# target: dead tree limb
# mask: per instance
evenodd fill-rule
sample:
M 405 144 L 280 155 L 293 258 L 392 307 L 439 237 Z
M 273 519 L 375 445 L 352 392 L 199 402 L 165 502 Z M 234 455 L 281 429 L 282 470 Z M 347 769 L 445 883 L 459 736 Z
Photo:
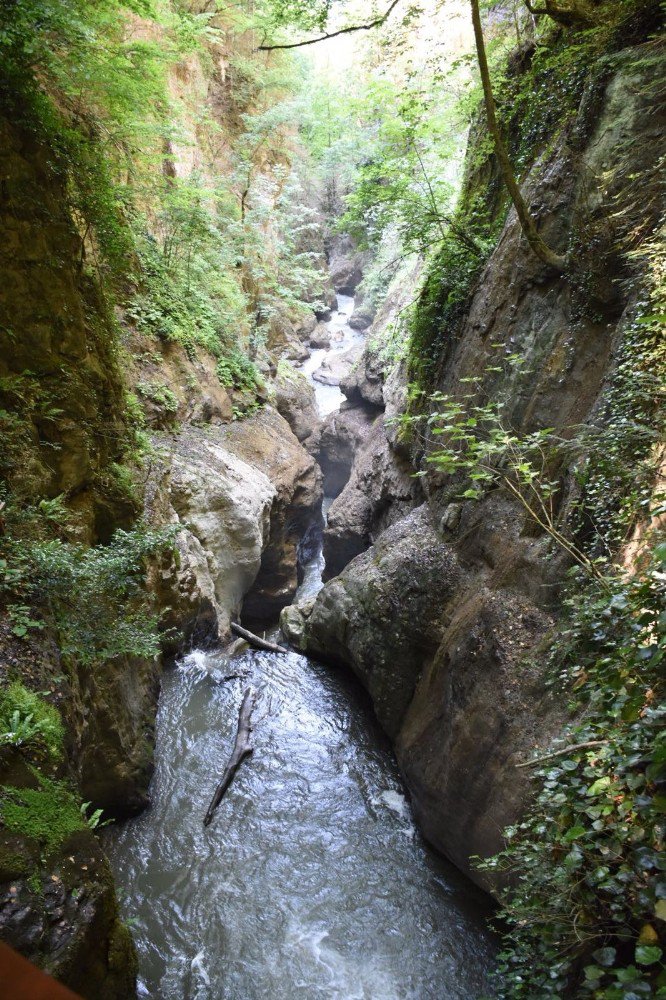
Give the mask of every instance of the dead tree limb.
M 242 761 L 254 751 L 250 743 L 250 739 L 252 731 L 251 716 L 255 702 L 255 695 L 251 687 L 246 689 L 239 712 L 239 719 L 233 751 L 220 781 L 214 793 L 203 821 L 204 827 L 209 825 L 217 808 L 230 785 Z
M 312 45 L 342 35 L 360 31 L 367 31 L 384 24 L 393 10 L 401 0 L 393 0 L 384 14 L 367 23 L 349 26 L 333 32 L 327 33 L 312 39 L 291 43 L 258 46 L 258 51 L 268 51 L 292 49 Z
M 272 652 L 287 654 L 289 650 L 270 641 L 263 639 L 236 623 L 232 622 L 230 626 L 232 632 L 244 639 L 250 644 L 259 649 Z
M 605 745 L 610 741 L 607 740 L 593 740 L 564 747 L 537 758 L 524 762 L 516 764 L 515 767 L 522 768 L 536 766 L 547 760 L 567 754 L 586 749 L 594 748 Z

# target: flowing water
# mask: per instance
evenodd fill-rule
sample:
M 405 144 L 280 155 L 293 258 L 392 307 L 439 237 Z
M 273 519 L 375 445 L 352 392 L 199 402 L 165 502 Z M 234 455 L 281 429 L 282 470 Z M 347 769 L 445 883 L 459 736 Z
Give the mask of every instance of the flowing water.
M 221 651 L 194 651 L 164 674 L 157 725 L 156 769 L 151 788 L 152 806 L 143 815 L 105 833 L 107 846 L 140 955 L 140 996 L 166 1000 L 470 1000 L 482 995 L 495 946 L 485 926 L 486 898 L 448 864 L 427 849 L 414 827 L 395 760 L 361 691 L 350 677 L 294 653 L 283 655 L 248 650 L 228 659 Z M 245 761 L 207 829 L 201 821 L 233 744 L 239 704 L 248 684 L 259 694 L 254 716 L 254 755 Z M 299 596 L 313 595 L 321 585 L 322 558 L 319 553 L 306 568 Z
M 299 368 L 311 381 L 314 386 L 318 409 L 322 417 L 338 409 L 345 398 L 338 385 L 323 384 L 317 379 L 316 374 L 325 360 L 331 361 L 353 348 L 359 348 L 364 344 L 365 334 L 350 327 L 348 321 L 354 311 L 354 298 L 350 296 L 337 295 L 338 307 L 327 324 L 331 337 L 331 347 L 313 350 L 308 360 Z

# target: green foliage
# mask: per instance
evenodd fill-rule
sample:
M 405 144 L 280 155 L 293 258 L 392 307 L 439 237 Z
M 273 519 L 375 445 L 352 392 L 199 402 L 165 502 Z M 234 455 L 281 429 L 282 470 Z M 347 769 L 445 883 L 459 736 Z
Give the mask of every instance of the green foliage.
M 174 415 L 178 412 L 178 399 L 170 388 L 164 384 L 139 382 L 136 387 L 139 394 L 154 403 L 169 414 Z
M 568 625 L 554 640 L 549 655 L 555 689 L 572 693 L 573 709 L 580 718 L 561 739 L 570 750 L 555 757 L 535 772 L 541 787 L 534 806 L 523 823 L 507 831 L 507 848 L 482 867 L 515 872 L 518 878 L 504 895 L 501 916 L 508 924 L 501 961 L 497 998 L 587 996 L 602 1000 L 625 1000 L 629 996 L 661 996 L 666 982 L 666 969 L 662 963 L 666 909 L 664 865 L 666 753 L 663 663 L 666 655 L 666 613 L 663 582 L 666 565 L 666 544 L 656 545 L 650 567 L 635 577 L 618 576 L 578 589 L 567 599 Z
M 216 196 L 216 192 L 204 189 L 195 177 L 187 181 L 175 181 L 166 189 L 159 192 L 160 207 L 154 235 L 145 219 L 135 218 L 137 256 L 140 267 L 140 286 L 127 307 L 127 316 L 136 323 L 139 330 L 167 342 L 180 342 L 192 357 L 198 347 L 217 357 L 226 343 L 232 342 L 246 324 L 247 300 L 240 283 L 241 276 L 238 270 L 237 224 L 223 198 Z
M 446 237 L 454 188 L 450 180 L 456 144 L 444 103 L 438 114 L 433 107 L 433 94 L 421 86 L 398 89 L 387 78 L 369 82 L 363 97 L 362 113 L 372 124 L 369 147 L 357 171 L 353 187 L 346 199 L 346 212 L 340 222 L 340 227 L 353 233 L 360 245 L 376 245 L 389 225 L 396 226 L 401 246 L 405 252 L 422 251 Z
M 595 427 L 587 433 L 588 458 L 577 474 L 583 496 L 574 521 L 579 538 L 586 541 L 597 554 L 607 553 L 627 540 L 635 524 L 637 513 L 644 514 L 650 506 L 663 506 L 666 496 L 663 487 L 655 495 L 654 486 L 660 460 L 659 445 L 666 435 L 666 339 L 664 332 L 666 309 L 666 289 L 663 248 L 657 243 L 644 247 L 633 255 L 647 265 L 648 282 L 619 348 L 606 392 L 604 409 Z
M 159 652 L 159 616 L 151 612 L 144 584 L 147 560 L 172 545 L 173 531 L 153 531 L 140 526 L 132 531 L 117 531 L 108 545 L 87 547 L 54 539 L 25 541 L 14 538 L 3 539 L 2 555 L 5 566 L 0 583 L 0 597 L 9 603 L 17 596 L 39 610 L 45 622 L 56 630 L 62 654 L 78 663 L 90 664 L 126 654 L 153 657 Z
M 254 363 L 244 354 L 239 350 L 232 350 L 218 360 L 216 367 L 217 375 L 222 385 L 240 392 L 246 392 L 254 396 L 263 388 L 263 383 L 260 375 Z
M 0 691 L 0 743 L 25 748 L 39 755 L 45 755 L 55 760 L 61 758 L 63 751 L 64 729 L 58 710 L 18 681 L 14 681 Z
M 86 823 L 78 799 L 67 782 L 49 779 L 33 768 L 38 788 L 17 788 L 10 786 L 0 786 L 0 815 L 3 825 L 9 832 L 21 835 L 37 841 L 41 853 L 45 858 L 72 834 L 86 828 Z
M 423 386 L 431 384 L 440 365 L 455 341 L 457 325 L 464 315 L 476 283 L 494 245 L 496 226 L 492 227 L 477 206 L 469 206 L 463 203 L 456 213 L 456 224 L 474 240 L 473 244 L 463 242 L 453 233 L 448 234 L 431 262 L 417 304 L 411 316 L 409 357 L 411 375 Z
M 285 25 L 298 27 L 302 30 L 325 29 L 329 13 L 333 5 L 334 0 L 280 0 L 265 0 L 259 7 L 263 18 L 277 26 Z
M 80 807 L 80 812 L 85 822 L 86 826 L 93 830 L 109 825 L 113 821 L 107 820 L 102 822 L 103 810 L 100 808 L 95 809 L 89 816 L 87 814 L 92 802 L 83 802 Z

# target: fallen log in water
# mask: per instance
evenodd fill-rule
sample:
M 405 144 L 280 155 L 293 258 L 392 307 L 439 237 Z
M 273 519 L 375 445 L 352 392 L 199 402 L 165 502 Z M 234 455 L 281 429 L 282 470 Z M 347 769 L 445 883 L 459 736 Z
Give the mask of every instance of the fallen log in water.
M 233 751 L 220 781 L 215 791 L 203 821 L 204 826 L 209 826 L 214 813 L 231 783 L 242 761 L 253 752 L 250 740 L 252 730 L 251 717 L 255 702 L 255 695 L 252 688 L 246 688 L 240 708 L 237 731 Z
M 263 639 L 236 623 L 231 622 L 230 627 L 232 632 L 246 640 L 250 644 L 259 649 L 272 652 L 287 654 L 289 650 L 279 645 Z

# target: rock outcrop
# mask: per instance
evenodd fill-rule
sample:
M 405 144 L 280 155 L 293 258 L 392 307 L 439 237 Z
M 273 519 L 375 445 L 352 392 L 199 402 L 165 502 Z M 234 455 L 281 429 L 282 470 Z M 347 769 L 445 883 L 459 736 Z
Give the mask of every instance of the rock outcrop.
M 313 386 L 302 373 L 293 368 L 285 369 L 283 365 L 279 365 L 273 384 L 275 395 L 275 406 L 279 414 L 286 420 L 294 434 L 301 443 L 306 443 L 319 429 L 320 422 Z
M 344 295 L 353 295 L 363 276 L 363 272 L 366 265 L 366 256 L 357 250 L 349 236 L 342 235 L 334 237 L 329 254 L 329 270 L 334 290 Z
M 112 874 L 102 847 L 92 831 L 82 830 L 69 836 L 48 859 L 49 877 L 36 883 L 25 866 L 32 860 L 36 869 L 40 868 L 38 846 L 27 838 L 0 832 L 0 881 L 9 887 L 0 904 L 0 935 L 5 942 L 86 1000 L 129 1000 L 136 995 L 135 985 L 138 963 L 130 932 L 120 919 Z
M 224 427 L 202 430 L 185 427 L 172 443 L 173 452 L 163 468 L 162 480 L 149 507 L 158 523 L 169 522 L 183 526 L 178 536 L 179 561 L 161 569 L 156 584 L 163 595 L 162 602 L 171 608 L 166 625 L 176 625 L 198 641 L 228 634 L 230 620 L 244 610 L 250 617 L 261 618 L 274 616 L 292 598 L 298 583 L 298 547 L 301 536 L 318 514 L 322 498 L 320 473 L 312 457 L 303 449 L 285 421 L 272 407 L 265 407 L 251 417 Z
M 502 829 L 518 820 L 530 795 L 529 777 L 515 765 L 551 739 L 566 719 L 566 706 L 549 702 L 542 647 L 555 621 L 560 590 L 570 559 L 508 491 L 492 490 L 477 503 L 460 496 L 462 479 L 435 472 L 426 460 L 439 443 L 431 433 L 408 444 L 379 416 L 356 456 L 349 482 L 330 510 L 326 548 L 328 573 L 337 571 L 355 551 L 360 552 L 319 594 L 313 606 L 290 610 L 282 625 L 299 648 L 353 669 L 370 691 L 377 714 L 393 741 L 421 828 L 432 843 L 485 888 L 496 889 L 499 877 L 479 873 L 469 858 L 493 854 L 502 848 Z M 618 54 L 592 81 L 576 122 L 550 145 L 532 169 L 523 189 L 550 244 L 563 250 L 570 232 L 581 238 L 576 267 L 586 275 L 581 289 L 569 275 L 554 275 L 529 251 L 512 210 L 466 310 L 454 330 L 432 330 L 441 353 L 434 388 L 447 395 L 468 393 L 474 385 L 479 401 L 506 400 L 506 418 L 519 434 L 552 425 L 566 438 L 574 425 L 597 420 L 615 353 L 635 319 L 640 273 L 632 273 L 621 248 L 631 246 L 631 232 L 654 232 L 658 222 L 658 124 L 639 49 Z M 405 403 L 405 376 L 401 362 L 388 371 L 367 352 L 363 363 L 342 387 L 356 405 L 383 405 L 395 416 Z M 555 516 L 564 531 L 577 486 L 574 468 L 564 461 L 555 472 L 561 487 Z M 410 474 L 418 471 L 427 504 L 404 516 L 418 498 L 405 489 Z M 387 490 L 383 485 L 406 460 L 403 479 Z M 612 216 L 615 228 L 612 241 L 600 236 Z
M 334 411 L 325 418 L 318 433 L 312 443 L 312 449 L 322 470 L 324 481 L 324 492 L 327 497 L 337 497 L 342 491 L 349 479 L 356 454 L 367 439 L 378 414 L 362 407 L 343 407 L 338 411 Z
M 324 537 L 325 577 L 329 578 L 336 575 L 352 558 L 365 550 L 384 530 L 411 510 L 420 497 L 420 482 L 414 478 L 412 467 L 392 450 L 387 440 L 382 415 L 372 418 L 362 443 L 356 452 L 349 480 L 329 509 Z M 343 413 L 337 427 L 361 429 L 366 412 L 350 410 Z M 336 445 L 344 444 L 344 436 Z

